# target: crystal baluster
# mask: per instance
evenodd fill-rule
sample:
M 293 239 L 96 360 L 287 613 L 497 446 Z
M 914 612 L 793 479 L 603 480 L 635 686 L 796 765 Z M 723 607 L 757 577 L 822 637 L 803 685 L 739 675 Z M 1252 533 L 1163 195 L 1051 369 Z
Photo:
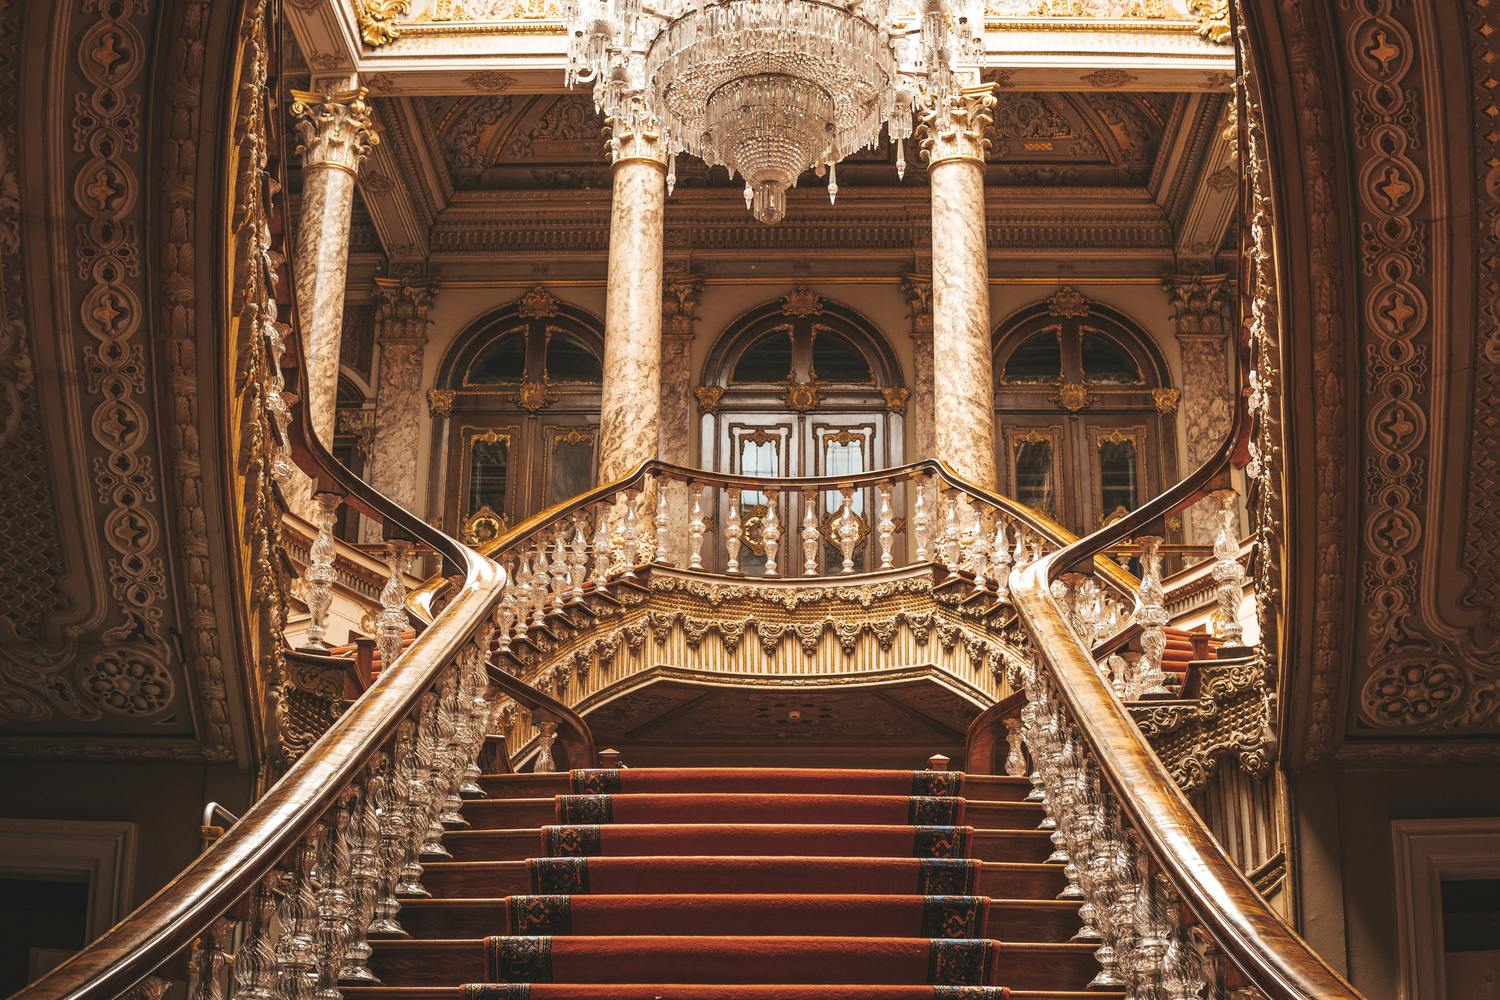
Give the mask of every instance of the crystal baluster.
M 1023 525 L 1016 525 L 1015 541 L 1012 553 L 1012 567 L 1020 568 L 1029 562 L 1029 550 L 1026 543 L 1027 528 Z
M 396 919 L 400 906 L 398 897 L 401 887 L 401 877 L 410 840 L 410 820 L 407 813 L 409 760 L 415 727 L 414 720 L 408 719 L 399 724 L 390 755 L 382 768 L 383 780 L 377 787 L 378 837 L 380 864 L 379 886 L 373 919 L 368 928 L 368 935 L 401 937 L 407 934 Z
M 987 589 L 990 552 L 990 536 L 984 525 L 982 515 L 976 512 L 974 516 L 975 522 L 973 536 L 969 543 L 969 560 L 974 578 L 974 586 L 978 591 Z
M 841 490 L 842 495 L 839 514 L 836 520 L 834 532 L 842 559 L 840 572 L 846 574 L 853 572 L 855 566 L 853 557 L 859 534 L 859 526 L 857 518 L 853 511 L 852 487 Z
M 528 634 L 530 627 L 530 604 L 532 589 L 532 576 L 529 553 L 522 551 L 519 555 L 519 564 L 510 589 L 514 592 L 514 606 L 516 614 L 513 636 L 515 640 L 524 640 Z
M 595 505 L 595 530 L 592 543 L 593 553 L 593 581 L 596 593 L 602 594 L 606 592 L 611 565 L 610 542 L 607 509 L 603 504 Z
M 573 534 L 569 554 L 570 578 L 572 582 L 572 599 L 575 603 L 583 598 L 588 577 L 588 542 L 580 516 L 576 512 L 572 517 Z
M 974 543 L 979 534 L 975 524 L 975 513 L 971 499 L 967 494 L 954 490 L 954 498 L 958 531 L 958 538 L 956 562 L 959 569 L 973 569 L 970 562 Z
M 509 582 L 504 591 L 502 598 L 495 611 L 494 618 L 497 629 L 497 653 L 502 654 L 508 653 L 511 645 L 511 634 L 515 619 L 515 578 L 513 574 L 507 574 Z
M 912 535 L 914 543 L 913 561 L 920 564 L 929 560 L 929 525 L 930 517 L 927 504 L 927 481 L 925 477 L 915 481 L 912 520 Z
M 639 519 L 637 511 L 638 495 L 630 491 L 625 491 L 620 494 L 624 509 L 621 533 L 622 552 L 621 557 L 622 575 L 628 579 L 635 579 L 635 568 L 639 562 L 641 540 Z
M 424 787 L 426 793 L 422 805 L 422 813 L 426 818 L 425 832 L 421 838 L 420 856 L 446 859 L 452 856 L 442 844 L 443 827 L 440 821 L 441 809 L 447 790 L 445 749 L 451 726 L 446 695 L 449 686 L 453 681 L 453 671 L 448 671 L 438 687 L 429 713 L 419 730 L 419 744 L 424 748 L 421 756 L 426 768 Z
M 995 531 L 991 545 L 993 560 L 992 573 L 995 579 L 998 599 L 1004 601 L 1009 599 L 1008 585 L 1012 562 L 1006 530 L 1006 519 L 998 510 L 995 515 Z
M 1147 872 L 1144 864 L 1137 894 L 1134 924 L 1137 934 L 1131 970 L 1136 992 L 1155 996 L 1160 983 L 1166 954 L 1170 945 L 1171 927 L 1166 905 L 1163 882 L 1159 875 Z
M 532 607 L 532 624 L 539 627 L 543 625 L 548 607 L 549 594 L 551 586 L 551 568 L 548 558 L 548 546 L 544 541 L 537 544 L 533 568 Z
M 1117 904 L 1121 888 L 1118 880 L 1121 868 L 1118 850 L 1120 846 L 1117 813 L 1101 803 L 1100 821 L 1096 826 L 1095 845 L 1089 860 L 1090 880 L 1093 884 L 1092 915 L 1101 938 L 1093 955 L 1100 969 L 1088 985 L 1088 989 L 1112 989 L 1126 985 L 1119 973 L 1119 960 L 1114 944 L 1121 930 L 1115 919 L 1119 912 Z
M 775 577 L 780 574 L 777 560 L 782 532 L 779 516 L 779 494 L 775 491 L 768 491 L 766 495 L 766 511 L 762 527 L 762 536 L 765 553 L 764 577 Z
M 1095 861 L 1101 801 L 1097 773 L 1086 760 L 1080 775 L 1071 844 L 1076 868 L 1075 876 L 1083 895 L 1083 900 L 1079 910 L 1080 926 L 1070 940 L 1078 942 L 1098 943 L 1103 939 L 1096 922 L 1097 914 L 1094 902 L 1098 895 Z
M 342 497 L 335 493 L 321 492 L 314 496 L 316 507 L 313 518 L 318 532 L 309 550 L 309 562 L 303 577 L 307 587 L 306 602 L 310 615 L 306 631 L 306 642 L 311 647 L 326 649 L 329 645 L 325 640 L 329 612 L 332 602 L 331 587 L 335 579 L 334 562 L 336 550 L 333 534 L 333 528 Z
M 1140 640 L 1142 654 L 1139 666 L 1141 691 L 1142 696 L 1156 696 L 1169 694 L 1162 666 L 1162 658 L 1167 644 L 1163 628 L 1168 620 L 1160 572 L 1162 537 L 1146 535 L 1137 538 L 1141 556 L 1142 572 L 1134 619 L 1141 625 Z
M 193 980 L 188 994 L 192 1000 L 225 1000 L 226 972 L 228 965 L 228 954 L 237 921 L 221 917 L 215 921 L 209 930 L 200 936 L 196 950 L 196 959 L 193 965 Z
M 1123 981 L 1128 993 L 1135 978 L 1134 965 L 1138 933 L 1135 922 L 1141 878 L 1138 854 L 1129 832 L 1120 828 L 1111 849 L 1112 876 L 1115 890 L 1111 903 L 1111 912 L 1115 961 L 1114 975 Z
M 559 529 L 553 545 L 552 572 L 552 598 L 554 608 L 561 609 L 564 605 L 573 601 L 575 597 L 573 589 L 572 568 L 567 549 L 566 529 Z
M 408 618 L 405 606 L 407 591 L 405 580 L 411 557 L 412 543 L 405 540 L 393 539 L 386 542 L 388 577 L 380 595 L 382 610 L 376 618 L 376 643 L 382 658 L 382 669 L 387 669 L 393 665 L 402 651 L 403 634 L 408 626 Z
M 877 535 L 880 551 L 880 568 L 888 569 L 893 567 L 893 552 L 895 525 L 892 503 L 892 485 L 886 481 L 877 487 L 878 502 Z
M 1205 989 L 1206 984 L 1203 958 L 1194 943 L 1189 929 L 1183 926 L 1179 918 L 1181 911 L 1180 904 L 1171 888 L 1167 886 L 1168 909 L 1173 921 L 1170 940 L 1163 962 L 1161 989 L 1162 1000 L 1199 1000 Z
M 726 564 L 725 571 L 727 575 L 740 575 L 739 557 L 743 529 L 741 525 L 740 510 L 741 491 L 733 487 L 726 492 L 727 513 L 724 531 L 726 554 Z
M 702 548 L 706 526 L 703 507 L 704 487 L 700 485 L 693 490 L 693 497 L 690 515 L 689 532 L 690 547 L 689 554 L 689 569 L 703 569 Z
M 353 936 L 353 904 L 347 890 L 351 861 L 350 845 L 351 809 L 357 801 L 357 789 L 351 786 L 345 788 L 324 824 L 317 895 L 317 942 L 321 968 L 315 1000 L 342 1000 L 342 993 L 338 988 L 339 974 Z
M 943 530 L 939 556 L 949 573 L 956 573 L 960 565 L 960 539 L 958 503 L 953 490 L 942 493 L 941 505 L 943 520 Z
M 1245 572 L 1239 560 L 1239 548 L 1236 529 L 1236 493 L 1232 490 L 1219 490 L 1210 495 L 1218 507 L 1215 516 L 1218 525 L 1214 543 L 1215 562 L 1212 572 L 1216 585 L 1216 608 L 1212 623 L 1213 633 L 1224 640 L 1227 645 L 1240 645 L 1244 634 L 1239 619 L 1239 609 L 1244 597 Z
M 351 815 L 350 859 L 351 935 L 338 976 L 340 982 L 371 984 L 380 982 L 367 965 L 371 951 L 368 936 L 379 899 L 381 864 L 379 837 L 379 808 L 385 782 L 386 754 L 378 752 L 373 754 L 366 770 L 360 796 Z
M 817 491 L 808 491 L 804 499 L 804 512 L 800 534 L 804 559 L 804 576 L 816 576 L 818 571 L 818 562 L 819 532 L 817 516 Z
M 446 791 L 437 822 L 444 828 L 462 828 L 470 826 L 460 813 L 463 802 L 458 790 L 463 778 L 469 740 L 468 732 L 469 700 L 466 696 L 467 675 L 460 669 L 444 695 L 446 725 L 445 729 L 446 737 L 442 749 L 443 769 Z M 466 650 L 460 661 L 473 654 Z
M 258 882 L 251 891 L 244 936 L 234 957 L 231 993 L 233 1000 L 273 1000 L 276 996 L 273 977 L 274 953 L 272 944 L 277 904 L 275 885 L 279 883 L 281 876 L 277 871 Z
M 654 521 L 655 537 L 655 562 L 660 565 L 674 565 L 669 552 L 670 543 L 667 489 L 670 483 L 658 476 L 655 481 L 656 487 L 656 496 Z
M 399 756 L 397 763 L 403 778 L 402 785 L 406 793 L 404 810 L 407 822 L 406 842 L 399 879 L 394 894 L 399 897 L 425 897 L 430 895 L 420 882 L 422 871 L 419 852 L 426 834 L 426 820 L 425 811 L 427 766 L 424 759 L 425 747 L 423 719 L 431 712 L 433 695 L 429 693 L 424 695 L 413 722 L 413 727 L 407 751 Z
M 312 1000 L 318 986 L 316 933 L 317 907 L 313 870 L 319 846 L 319 829 L 315 828 L 308 833 L 294 850 L 292 858 L 293 869 L 283 875 L 282 893 L 277 912 L 281 933 L 276 943 L 274 954 L 276 993 L 280 1000 Z

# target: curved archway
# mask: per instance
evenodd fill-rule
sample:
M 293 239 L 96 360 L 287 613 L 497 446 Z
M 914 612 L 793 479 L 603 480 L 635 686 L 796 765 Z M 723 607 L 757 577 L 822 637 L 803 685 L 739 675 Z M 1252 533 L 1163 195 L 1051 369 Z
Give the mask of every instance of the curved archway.
M 473 545 L 480 543 L 536 511 L 588 489 L 594 483 L 603 358 L 602 323 L 586 311 L 564 304 L 539 285 L 518 300 L 492 310 L 470 323 L 445 354 L 436 378 L 437 391 L 450 408 L 445 427 L 440 433 L 447 449 L 445 525 Z
M 749 310 L 726 328 L 709 354 L 699 398 L 702 409 L 700 446 L 703 465 L 725 472 L 757 476 L 837 475 L 887 467 L 903 461 L 903 415 L 908 395 L 894 351 L 872 322 L 852 308 L 826 300 L 805 287 L 781 299 Z M 766 496 L 747 493 L 744 499 L 749 567 L 759 558 L 758 519 L 765 514 Z M 853 506 L 862 523 L 872 498 L 856 493 Z M 837 499 L 828 497 L 829 508 L 819 513 L 823 521 L 837 511 Z M 779 517 L 801 519 L 801 513 L 782 507 Z M 856 560 L 865 559 L 863 543 L 856 549 Z
M 1125 314 L 1065 288 L 1049 299 L 1023 308 L 1003 321 L 993 333 L 997 422 L 997 466 L 1002 490 L 1080 532 L 1089 531 L 1135 507 L 1176 478 L 1175 410 L 1179 396 L 1162 355 L 1145 331 Z

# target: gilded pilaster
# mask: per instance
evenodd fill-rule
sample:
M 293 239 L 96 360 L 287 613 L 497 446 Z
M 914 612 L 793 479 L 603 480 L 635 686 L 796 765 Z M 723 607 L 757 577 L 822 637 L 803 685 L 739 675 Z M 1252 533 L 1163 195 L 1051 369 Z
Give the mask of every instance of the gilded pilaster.
M 1229 281 L 1228 275 L 1166 275 L 1162 285 L 1168 293 L 1182 358 L 1182 385 L 1178 411 L 1185 429 L 1187 466 L 1192 469 L 1212 457 L 1228 434 L 1233 418 L 1234 394 L 1229 378 L 1231 341 L 1227 312 Z M 1215 512 L 1203 503 L 1187 510 L 1186 542 L 1209 545 L 1214 539 L 1217 527 Z
M 638 104 L 625 116 L 611 119 L 608 147 L 614 162 L 605 318 L 605 362 L 601 401 L 598 476 L 600 483 L 616 480 L 635 465 L 658 454 L 660 427 L 665 163 L 656 122 Z
M 936 456 L 950 465 L 959 475 L 983 487 L 996 488 L 994 397 L 989 311 L 988 269 L 984 195 L 984 155 L 988 142 L 985 135 L 996 102 L 991 85 L 966 88 L 943 114 L 931 112 L 923 119 L 922 155 L 928 160 L 932 205 L 932 316 L 933 368 L 934 444 Z
M 376 278 L 373 291 L 377 312 L 376 338 L 380 348 L 376 385 L 376 406 L 369 480 L 381 493 L 414 512 L 420 494 L 417 476 L 420 425 L 425 400 L 422 391 L 423 362 L 430 321 L 428 315 L 436 290 L 436 283 L 419 283 L 389 278 Z
M 302 199 L 294 268 L 294 278 L 306 366 L 303 387 L 313 432 L 329 447 L 333 441 L 343 312 L 355 175 L 369 150 L 378 142 L 362 88 L 319 93 L 292 91 L 293 106 L 303 166 Z M 292 485 L 293 506 L 307 517 L 311 511 L 310 487 L 300 474 Z

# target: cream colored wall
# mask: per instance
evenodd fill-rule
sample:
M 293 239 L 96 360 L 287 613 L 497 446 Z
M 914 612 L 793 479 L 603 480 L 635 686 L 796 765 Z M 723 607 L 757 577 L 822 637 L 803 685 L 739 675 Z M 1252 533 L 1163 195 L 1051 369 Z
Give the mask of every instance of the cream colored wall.
M 706 361 L 718 337 L 744 313 L 766 303 L 776 301 L 804 283 L 826 299 L 859 311 L 885 337 L 900 365 L 902 382 L 910 386 L 913 375 L 913 351 L 907 302 L 896 277 L 818 279 L 796 276 L 779 267 L 777 274 L 733 279 L 707 278 L 698 304 L 695 338 L 690 359 L 692 385 L 702 384 Z M 1181 361 L 1165 292 L 1156 276 L 1085 281 L 1066 276 L 1057 280 L 1015 279 L 998 276 L 991 280 L 991 326 L 997 326 L 1018 310 L 1050 297 L 1062 284 L 1072 285 L 1092 300 L 1106 304 L 1127 315 L 1150 334 L 1167 362 L 1173 385 L 1180 385 Z M 460 335 L 483 314 L 518 298 L 535 284 L 543 284 L 559 299 L 603 320 L 604 286 L 602 280 L 539 277 L 536 282 L 459 282 L 442 285 L 432 307 L 429 340 L 424 359 L 423 386 L 434 387 L 441 361 Z M 437 467 L 432 417 L 423 412 L 420 440 L 431 443 L 418 458 L 418 475 L 422 484 L 423 517 L 442 509 L 432 503 L 442 490 L 443 469 Z M 1185 451 L 1185 437 L 1178 421 L 1178 455 Z M 695 463 L 698 414 L 694 413 Z

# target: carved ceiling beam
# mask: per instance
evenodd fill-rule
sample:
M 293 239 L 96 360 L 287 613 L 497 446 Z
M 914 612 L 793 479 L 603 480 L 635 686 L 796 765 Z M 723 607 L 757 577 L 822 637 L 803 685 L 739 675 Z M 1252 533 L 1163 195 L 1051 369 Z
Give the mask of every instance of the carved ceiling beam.
M 1234 222 L 1238 206 L 1241 172 L 1237 157 L 1237 131 L 1227 104 L 1210 131 L 1210 144 L 1176 225 L 1175 254 L 1185 264 L 1210 265 Z
M 365 207 L 374 223 L 380 242 L 388 259 L 393 262 L 420 261 L 427 257 L 433 215 L 417 200 L 417 188 L 404 156 L 387 142 L 383 142 L 372 150 L 360 174 L 358 188 Z M 386 120 L 392 115 L 383 113 L 378 117 L 382 137 L 389 136 Z M 392 111 L 386 103 L 381 112 Z

